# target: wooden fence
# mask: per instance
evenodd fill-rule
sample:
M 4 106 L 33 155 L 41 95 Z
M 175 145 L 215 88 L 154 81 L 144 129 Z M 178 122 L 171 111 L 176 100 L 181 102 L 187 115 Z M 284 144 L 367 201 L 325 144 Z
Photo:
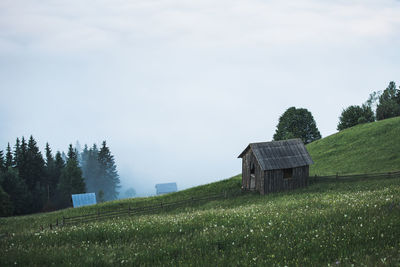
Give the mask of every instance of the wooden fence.
M 49 226 L 51 230 L 54 226 L 64 226 L 101 220 L 112 218 L 137 215 L 157 213 L 182 207 L 191 207 L 197 204 L 220 199 L 236 197 L 246 192 L 239 190 L 233 190 L 235 191 L 224 192 L 220 194 L 215 194 L 198 197 L 192 197 L 190 198 L 172 202 L 161 202 L 151 205 L 142 205 L 146 202 L 140 203 L 135 203 L 135 207 L 128 206 L 128 208 L 124 208 L 105 210 L 98 209 L 95 213 L 92 213 L 78 216 L 64 217 L 60 220 L 57 219 L 56 224 L 50 224 Z M 366 179 L 400 178 L 400 171 L 395 172 L 378 173 L 368 174 L 344 175 L 339 174 L 327 176 L 312 176 L 308 178 L 308 184 L 324 182 L 354 181 Z
M 308 183 L 311 184 L 319 182 L 324 182 L 345 181 L 355 181 L 367 179 L 373 179 L 394 178 L 400 178 L 400 170 L 395 172 L 375 173 L 365 174 L 343 175 L 335 174 L 337 175 L 323 176 L 310 176 L 308 179 Z
M 226 191 L 220 194 L 215 194 L 198 197 L 192 197 L 190 198 L 172 202 L 160 202 L 156 204 L 144 206 L 123 208 L 112 210 L 104 211 L 98 210 L 94 213 L 76 216 L 68 217 L 64 217 L 60 220 L 57 221 L 55 225 L 51 225 L 50 228 L 54 226 L 61 226 L 74 225 L 79 223 L 83 223 L 101 220 L 118 217 L 137 215 L 157 213 L 182 207 L 189 207 L 193 206 L 202 202 L 206 202 L 214 200 L 237 196 L 244 193 L 238 190 L 234 190 L 236 191 L 226 192 Z

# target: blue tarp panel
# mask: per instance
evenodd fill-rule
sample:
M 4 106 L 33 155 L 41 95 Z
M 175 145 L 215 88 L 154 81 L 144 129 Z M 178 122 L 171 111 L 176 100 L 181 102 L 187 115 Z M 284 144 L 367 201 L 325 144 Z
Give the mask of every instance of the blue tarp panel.
M 72 195 L 73 207 L 78 207 L 92 205 L 96 204 L 96 197 L 95 193 L 86 193 L 84 194 L 74 194 Z
M 174 192 L 178 191 L 177 190 L 177 184 L 175 183 L 166 183 L 162 184 L 156 184 L 156 193 L 157 195 L 162 194 Z

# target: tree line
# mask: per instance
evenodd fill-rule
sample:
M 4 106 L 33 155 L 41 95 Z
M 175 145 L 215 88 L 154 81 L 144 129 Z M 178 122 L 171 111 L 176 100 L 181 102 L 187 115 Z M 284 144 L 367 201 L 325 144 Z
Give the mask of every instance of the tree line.
M 340 131 L 360 124 L 400 116 L 400 86 L 398 90 L 394 81 L 391 81 L 386 89 L 382 91 L 376 91 L 371 93 L 367 101 L 360 106 L 358 105 L 352 105 L 343 110 L 339 118 L 339 122 L 336 129 Z M 316 125 L 315 121 L 311 112 L 303 108 L 290 107 L 280 116 L 276 131 L 273 137 L 274 141 L 285 140 L 293 138 L 300 138 L 306 144 L 310 143 L 321 138 L 321 135 Z
M 354 126 L 363 123 L 372 122 L 394 117 L 400 116 L 400 86 L 398 90 L 394 81 L 391 81 L 385 90 L 381 91 L 376 91 L 370 94 L 368 100 L 364 104 L 360 105 L 353 105 L 348 107 L 343 110 L 339 118 L 339 122 L 336 128 L 340 131 Z
M 99 150 L 95 144 L 89 149 L 86 144 L 82 153 L 70 144 L 66 156 L 64 152 L 57 151 L 54 156 L 48 143 L 46 143 L 44 158 L 34 138 L 31 135 L 28 141 L 23 136 L 21 139 L 17 138 L 13 148 L 8 144 L 5 151 L 0 150 L 0 216 L 18 215 L 27 214 L 43 211 L 49 211 L 72 206 L 71 199 L 71 194 L 76 194 L 95 191 L 98 202 L 116 199 L 118 195 L 118 191 L 120 182 L 114 158 L 104 140 Z

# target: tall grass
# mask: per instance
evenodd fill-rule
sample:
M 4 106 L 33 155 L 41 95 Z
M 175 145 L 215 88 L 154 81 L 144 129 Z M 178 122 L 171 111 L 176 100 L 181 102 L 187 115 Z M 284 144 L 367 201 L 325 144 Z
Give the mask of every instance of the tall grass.
M 306 266 L 337 265 L 397 265 L 400 259 L 400 178 L 378 180 L 367 180 L 355 182 L 321 183 L 291 192 L 273 194 L 266 196 L 247 194 L 237 198 L 211 202 L 195 208 L 184 208 L 167 213 L 117 219 L 51 230 L 40 230 L 33 225 L 22 228 L 17 227 L 18 223 L 4 231 L 0 240 L 0 266 L 15 264 L 30 265 L 142 265 L 148 266 L 161 265 L 265 265 L 269 266 L 300 265 Z M 11 218 L 18 221 L 22 218 Z
M 338 173 L 341 174 L 367 173 L 394 171 L 400 170 L 400 117 L 393 118 L 371 123 L 362 124 L 339 132 L 335 134 L 314 142 L 307 145 L 307 148 L 315 164 L 310 166 L 310 175 L 329 175 Z

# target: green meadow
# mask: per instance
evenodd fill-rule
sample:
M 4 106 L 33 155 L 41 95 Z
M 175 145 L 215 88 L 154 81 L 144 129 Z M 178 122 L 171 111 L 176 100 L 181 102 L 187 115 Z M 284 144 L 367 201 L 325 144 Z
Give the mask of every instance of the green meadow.
M 332 135 L 308 144 L 307 148 L 315 164 L 310 166 L 310 173 L 311 175 L 350 174 L 374 173 L 378 172 L 395 171 L 400 170 L 400 117 L 396 117 L 390 119 L 358 125 L 344 130 Z
M 25 216 L 0 218 L 0 266 L 20 265 L 43 266 L 51 265 L 104 266 L 116 265 L 139 266 L 350 266 L 400 266 L 400 178 L 364 179 L 343 181 L 319 182 L 297 190 L 261 196 L 255 193 L 246 193 L 238 196 L 145 215 L 115 218 L 109 220 L 50 229 L 48 225 L 60 218 L 104 210 L 138 206 L 179 200 L 226 191 L 235 192 L 241 188 L 241 175 L 229 179 L 163 196 L 114 201 L 93 206 Z M 311 170 L 311 174 L 387 172 L 400 169 L 399 148 L 400 117 L 374 123 L 357 126 L 308 145 L 308 149 L 315 163 Z

